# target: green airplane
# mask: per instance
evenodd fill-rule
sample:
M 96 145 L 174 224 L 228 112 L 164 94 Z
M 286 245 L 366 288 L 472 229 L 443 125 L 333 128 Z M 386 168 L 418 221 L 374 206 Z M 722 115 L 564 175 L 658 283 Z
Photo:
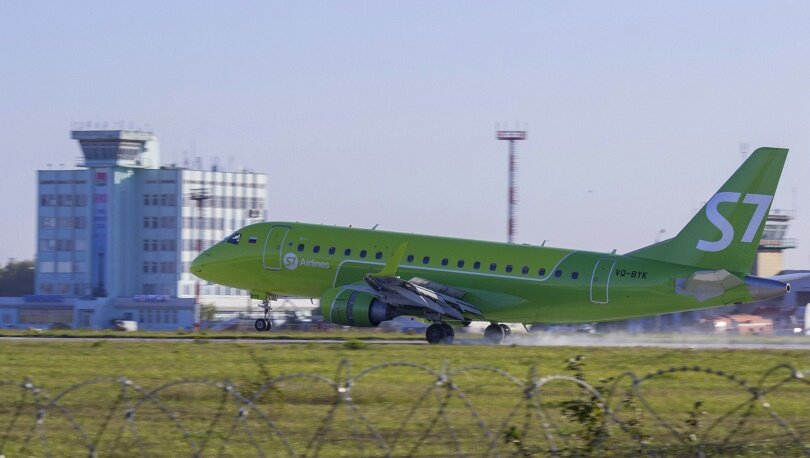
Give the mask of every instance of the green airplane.
M 787 154 L 787 149 L 761 148 L 755 151 L 675 237 L 625 254 L 595 252 L 288 222 L 266 222 L 246 226 L 200 254 L 191 265 L 192 274 L 211 282 L 251 291 L 251 297 L 260 300 L 266 318 L 255 320 L 256 330 L 269 331 L 270 300 L 279 296 L 318 297 L 324 319 L 340 325 L 371 327 L 399 316 L 417 316 L 431 322 L 425 333 L 429 343 L 452 343 L 454 335 L 453 325 L 467 325 L 474 320 L 491 321 L 484 334 L 489 341 L 500 344 L 511 332 L 504 323 L 569 323 L 606 321 L 701 309 L 778 297 L 789 293 L 791 276 L 757 277 L 749 275 Z

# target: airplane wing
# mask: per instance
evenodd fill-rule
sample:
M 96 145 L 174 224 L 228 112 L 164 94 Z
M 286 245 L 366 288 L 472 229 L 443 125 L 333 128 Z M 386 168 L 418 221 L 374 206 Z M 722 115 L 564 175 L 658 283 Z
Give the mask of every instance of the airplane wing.
M 365 275 L 364 282 L 344 286 L 347 288 L 371 294 L 377 297 L 381 301 L 396 307 L 401 307 L 421 310 L 426 317 L 432 315 L 439 319 L 443 316 L 462 321 L 468 321 L 467 316 L 478 317 L 482 316 L 480 309 L 462 299 L 466 292 L 462 290 L 421 278 L 415 277 L 409 280 L 403 279 L 396 275 L 397 270 L 405 251 L 407 243 L 403 243 L 397 250 L 382 270 L 376 273 L 369 273 Z
M 440 315 L 444 315 L 459 320 L 465 320 L 464 315 L 482 316 L 481 311 L 473 305 L 460 299 L 464 295 L 464 291 L 417 277 L 407 280 L 394 276 L 365 275 L 365 282 L 374 290 L 385 297 L 384 301 L 390 304 L 411 307 L 425 308 Z
M 465 321 L 469 320 L 466 316 L 480 317 L 482 313 L 477 307 L 450 294 L 446 291 L 460 292 L 460 290 L 442 285 L 419 278 L 405 280 L 395 276 L 391 277 L 383 277 L 372 275 L 366 275 L 364 283 L 357 283 L 343 286 L 345 288 L 370 294 L 376 297 L 381 301 L 396 307 L 401 307 L 413 309 L 421 309 L 425 316 L 433 315 L 439 318 L 446 316 L 454 320 Z M 432 286 L 427 288 L 426 284 Z

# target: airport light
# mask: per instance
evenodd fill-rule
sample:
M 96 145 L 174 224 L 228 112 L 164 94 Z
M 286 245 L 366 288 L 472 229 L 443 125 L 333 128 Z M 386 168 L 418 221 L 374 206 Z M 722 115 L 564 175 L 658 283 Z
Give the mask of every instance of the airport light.
M 527 131 L 511 130 L 497 130 L 496 135 L 498 140 L 509 141 L 509 179 L 508 202 L 508 242 L 513 243 L 516 228 L 515 207 L 517 203 L 517 191 L 515 178 L 516 170 L 516 147 L 515 142 L 518 141 L 526 140 L 527 136 Z
M 197 227 L 196 254 L 198 257 L 202 252 L 202 241 L 204 233 L 204 229 L 205 225 L 203 215 L 204 202 L 211 198 L 207 188 L 202 187 L 200 188 L 195 188 L 191 190 L 190 199 L 196 202 L 197 210 Z M 201 322 L 200 307 L 200 281 L 199 277 L 195 283 L 195 318 L 194 322 L 195 330 L 198 330 Z

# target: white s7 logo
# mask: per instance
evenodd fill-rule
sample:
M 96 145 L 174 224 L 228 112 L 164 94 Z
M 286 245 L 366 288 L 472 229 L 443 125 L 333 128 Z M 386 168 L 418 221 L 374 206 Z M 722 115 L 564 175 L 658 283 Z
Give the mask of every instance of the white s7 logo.
M 721 238 L 716 241 L 699 240 L 696 247 L 699 250 L 713 252 L 722 251 L 730 245 L 734 238 L 734 229 L 732 225 L 718 210 L 719 203 L 739 203 L 741 193 L 731 192 L 719 192 L 710 199 L 706 206 L 706 215 L 710 222 L 721 231 Z M 756 208 L 746 229 L 740 241 L 746 243 L 752 242 L 774 196 L 757 194 L 746 194 L 743 200 L 744 204 L 755 204 Z

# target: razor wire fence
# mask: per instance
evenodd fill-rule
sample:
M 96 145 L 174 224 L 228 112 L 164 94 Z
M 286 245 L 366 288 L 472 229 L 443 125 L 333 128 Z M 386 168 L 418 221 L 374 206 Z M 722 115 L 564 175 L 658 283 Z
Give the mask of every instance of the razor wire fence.
M 768 369 L 752 384 L 729 373 L 704 367 L 674 367 L 638 376 L 629 371 L 611 379 L 587 382 L 578 357 L 568 361 L 568 374 L 540 376 L 534 368 L 521 377 L 490 366 L 476 365 L 453 368 L 447 362 L 439 367 L 403 362 L 384 363 L 355 371 L 346 360 L 337 365 L 335 375 L 299 372 L 239 385 L 217 380 L 179 379 L 148 390 L 129 378 L 99 378 L 72 385 L 52 395 L 39 388 L 35 380 L 0 381 L 0 456 L 382 456 L 697 456 L 720 455 L 755 456 L 768 453 L 783 456 L 810 456 L 810 385 L 805 373 L 785 364 Z

